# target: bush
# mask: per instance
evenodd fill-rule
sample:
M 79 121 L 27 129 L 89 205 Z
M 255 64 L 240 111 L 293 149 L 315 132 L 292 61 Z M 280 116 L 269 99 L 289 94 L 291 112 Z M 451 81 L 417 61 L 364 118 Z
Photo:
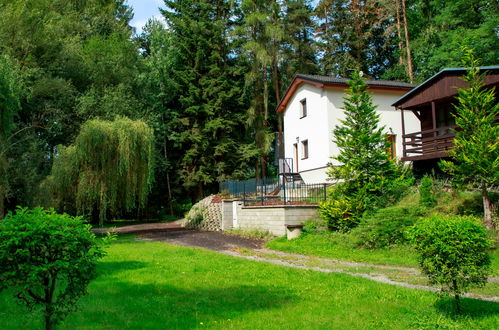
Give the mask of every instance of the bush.
M 423 271 L 429 278 L 430 283 L 441 285 L 442 292 L 453 294 L 455 298 L 457 311 L 460 311 L 459 297 L 471 286 L 481 286 L 485 285 L 490 267 L 490 258 L 487 250 L 491 247 L 492 241 L 487 238 L 487 231 L 476 218 L 460 216 L 449 217 L 433 216 L 422 220 L 409 230 L 408 236 L 420 255 L 420 265 Z
M 58 214 L 52 210 L 19 208 L 15 214 L 10 213 L 0 224 L 0 291 L 9 287 L 13 287 L 15 291 L 14 296 L 31 310 L 37 306 L 44 306 L 46 330 L 58 324 L 70 311 L 75 310 L 77 300 L 86 293 L 87 284 L 96 276 L 95 269 L 98 259 L 104 255 L 100 242 L 90 230 L 90 225 L 85 225 L 80 217 L 74 217 L 64 214 Z
M 200 228 L 202 222 L 204 218 L 204 215 L 206 211 L 206 207 L 203 205 L 198 204 L 193 206 L 186 216 L 186 220 L 187 220 L 186 226 L 187 228 L 196 229 Z
M 434 191 L 434 181 L 431 176 L 425 175 L 424 175 L 421 181 L 420 188 L 419 187 L 420 197 L 420 204 L 426 207 L 432 207 L 436 205 L 437 201 L 436 202 L 436 197 Z
M 312 220 L 308 220 L 303 223 L 303 231 L 304 233 L 313 234 L 317 233 L 326 229 L 323 221 L 321 221 L 310 219 Z
M 320 217 L 325 221 L 329 229 L 333 231 L 347 231 L 354 227 L 358 225 L 358 218 L 356 215 L 357 213 L 355 208 L 349 200 L 344 198 L 342 199 L 338 199 L 326 201 L 320 204 L 319 209 L 320 213 Z
M 407 228 L 414 225 L 418 221 L 419 217 L 424 211 L 420 209 L 412 209 L 401 207 L 389 207 L 391 208 L 382 209 L 369 216 L 362 218 L 359 226 L 352 231 L 352 235 L 354 238 L 354 244 L 359 247 L 372 248 L 381 248 L 396 244 L 402 244 L 407 242 L 405 235 Z

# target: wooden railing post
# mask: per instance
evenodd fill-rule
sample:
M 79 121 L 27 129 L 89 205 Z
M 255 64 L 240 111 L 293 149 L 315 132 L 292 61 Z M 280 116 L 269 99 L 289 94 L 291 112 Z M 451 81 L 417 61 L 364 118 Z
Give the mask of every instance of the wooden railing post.
M 402 132 L 402 137 L 403 153 L 403 157 L 406 157 L 406 153 L 405 136 L 405 124 L 404 115 L 404 111 L 401 107 L 400 109 L 401 113 Z

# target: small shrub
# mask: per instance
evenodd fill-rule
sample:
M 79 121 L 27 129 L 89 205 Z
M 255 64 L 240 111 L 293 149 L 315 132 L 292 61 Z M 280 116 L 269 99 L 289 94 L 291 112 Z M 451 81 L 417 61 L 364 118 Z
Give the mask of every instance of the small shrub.
M 64 214 L 58 214 L 54 211 L 37 208 L 33 210 L 19 208 L 15 214 L 10 213 L 0 224 L 0 291 L 9 287 L 13 288 L 15 297 L 30 310 L 38 306 L 44 306 L 45 328 L 49 329 L 61 322 L 68 313 L 76 309 L 76 303 L 80 297 L 86 293 L 87 284 L 96 276 L 95 269 L 97 262 L 104 254 L 99 241 L 91 231 L 89 225 L 85 225 L 80 217 L 74 217 Z
M 352 235 L 354 238 L 354 243 L 357 247 L 374 248 L 381 248 L 396 244 L 402 244 L 407 242 L 405 235 L 407 228 L 414 225 L 423 211 L 419 209 L 413 210 L 402 207 L 389 207 L 391 208 L 382 209 L 369 216 L 362 218 L 359 226 L 352 231 Z
M 449 217 L 433 216 L 422 220 L 409 230 L 408 236 L 420 255 L 420 265 L 423 271 L 429 278 L 430 283 L 441 285 L 442 292 L 453 294 L 455 298 L 457 311 L 460 312 L 460 297 L 469 287 L 474 286 L 480 287 L 485 285 L 490 268 L 490 257 L 487 250 L 491 247 L 492 241 L 487 238 L 487 231 L 476 218 L 460 216 Z
M 319 209 L 320 213 L 320 217 L 325 221 L 329 229 L 333 231 L 347 231 L 355 227 L 358 223 L 358 219 L 356 215 L 356 211 L 354 207 L 350 201 L 346 199 L 339 199 L 335 200 L 331 200 L 321 203 Z
M 317 233 L 326 229 L 326 227 L 323 221 L 320 221 L 313 219 L 309 220 L 308 220 L 303 223 L 303 231 L 304 233 L 313 234 Z
M 202 205 L 194 205 L 187 215 L 186 216 L 186 221 L 187 219 L 186 226 L 188 228 L 195 229 L 199 228 L 204 218 L 204 214 L 206 210 L 206 207 Z
M 431 176 L 425 175 L 424 175 L 421 181 L 420 188 L 419 187 L 420 199 L 420 204 L 426 207 L 432 207 L 436 205 L 436 197 L 434 191 L 434 181 Z

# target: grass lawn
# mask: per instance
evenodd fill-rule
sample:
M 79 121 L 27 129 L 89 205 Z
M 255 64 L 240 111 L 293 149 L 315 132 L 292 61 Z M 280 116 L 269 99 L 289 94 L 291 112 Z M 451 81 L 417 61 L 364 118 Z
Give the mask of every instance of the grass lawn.
M 441 299 L 429 292 L 401 288 L 340 274 L 330 274 L 294 269 L 234 258 L 198 249 L 171 246 L 163 243 L 151 242 L 137 242 L 130 236 L 115 242 L 109 247 L 109 253 L 99 266 L 99 277 L 89 286 L 89 294 L 81 300 L 79 311 L 71 314 L 60 328 L 95 329 L 161 329 L 174 328 L 297 329 L 349 328 L 362 329 L 388 328 L 395 329 L 418 328 L 477 328 L 490 329 L 497 328 L 499 320 L 499 304 L 469 299 L 463 299 L 465 313 L 459 316 L 453 315 L 453 306 L 448 299 Z M 10 292 L 0 293 L 0 329 L 42 329 L 40 313 L 28 314 L 23 307 L 14 304 Z
M 349 236 L 345 234 L 330 232 L 321 232 L 316 234 L 306 234 L 297 239 L 288 241 L 285 237 L 278 238 L 266 243 L 266 247 L 270 249 L 293 253 L 343 260 L 376 264 L 383 265 L 402 266 L 418 268 L 417 254 L 413 248 L 405 245 L 379 249 L 365 249 L 352 247 L 348 242 Z M 491 251 L 491 276 L 499 277 L 499 249 L 496 248 Z
M 286 252 L 321 257 L 383 265 L 413 267 L 418 269 L 417 252 L 409 246 L 405 245 L 379 249 L 366 249 L 354 247 L 352 243 L 353 239 L 349 234 L 335 232 L 322 231 L 312 234 L 306 234 L 297 239 L 289 241 L 283 236 L 266 243 L 267 248 Z M 427 211 L 428 215 L 435 214 L 451 215 L 462 214 L 473 214 L 479 217 L 478 213 L 482 210 L 481 197 L 475 193 L 463 192 L 451 193 L 439 188 L 436 197 L 437 205 Z M 411 192 L 402 198 L 395 206 L 416 209 L 419 205 L 419 191 L 414 187 Z M 491 251 L 492 263 L 492 276 L 499 277 L 499 245 L 496 244 L 496 248 Z

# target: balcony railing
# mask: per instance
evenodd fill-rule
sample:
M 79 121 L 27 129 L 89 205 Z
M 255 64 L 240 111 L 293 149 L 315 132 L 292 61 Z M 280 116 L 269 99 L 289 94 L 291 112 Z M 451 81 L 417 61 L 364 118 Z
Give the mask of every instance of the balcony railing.
M 453 148 L 453 140 L 455 135 L 454 130 L 457 126 L 449 126 L 447 127 L 441 127 L 403 135 L 403 155 L 406 160 L 417 159 L 427 159 L 443 157 L 447 154 L 445 152 Z

